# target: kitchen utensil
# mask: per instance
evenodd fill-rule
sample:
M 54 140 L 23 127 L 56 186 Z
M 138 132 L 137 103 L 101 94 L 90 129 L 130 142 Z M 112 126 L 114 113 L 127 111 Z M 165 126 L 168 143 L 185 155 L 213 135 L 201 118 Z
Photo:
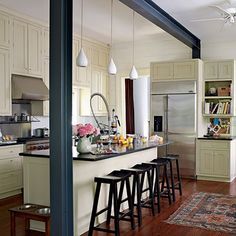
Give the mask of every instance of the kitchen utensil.
M 35 136 L 38 137 L 48 137 L 49 135 L 49 129 L 47 128 L 39 128 L 35 129 Z

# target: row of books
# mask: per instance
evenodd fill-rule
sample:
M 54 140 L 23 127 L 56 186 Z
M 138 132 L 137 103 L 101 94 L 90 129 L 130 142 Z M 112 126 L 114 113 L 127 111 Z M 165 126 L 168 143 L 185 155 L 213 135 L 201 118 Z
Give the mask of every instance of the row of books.
M 231 101 L 227 101 L 229 100 L 225 101 L 221 101 L 217 103 L 209 102 L 205 102 L 205 114 L 230 114 L 231 110 Z

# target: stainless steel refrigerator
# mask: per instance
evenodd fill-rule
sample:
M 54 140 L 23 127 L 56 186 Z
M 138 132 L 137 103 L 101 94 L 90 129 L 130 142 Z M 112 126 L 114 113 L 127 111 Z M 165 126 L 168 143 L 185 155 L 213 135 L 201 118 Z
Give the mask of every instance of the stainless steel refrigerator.
M 171 82 L 161 82 L 153 83 L 151 87 L 151 105 L 150 128 L 150 132 L 163 136 L 166 140 L 173 141 L 173 143 L 167 146 L 165 152 L 167 153 L 180 154 L 180 167 L 182 176 L 187 177 L 195 178 L 195 152 L 196 146 L 195 144 L 197 135 L 196 133 L 197 127 L 196 120 L 197 108 L 196 85 L 196 81 L 175 81 Z

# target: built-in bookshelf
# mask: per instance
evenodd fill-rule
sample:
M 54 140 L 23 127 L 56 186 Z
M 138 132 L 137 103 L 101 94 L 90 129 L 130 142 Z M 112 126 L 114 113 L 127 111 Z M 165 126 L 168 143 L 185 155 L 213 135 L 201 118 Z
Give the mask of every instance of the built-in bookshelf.
M 232 80 L 219 80 L 215 81 L 209 80 L 205 80 L 204 83 L 204 106 L 203 115 L 212 117 L 216 116 L 216 117 L 220 116 L 224 116 L 228 117 L 233 116 L 232 95 L 232 90 L 231 92 L 232 86 Z
M 220 61 L 208 60 L 203 63 L 204 68 L 203 72 L 202 97 L 202 107 L 203 125 L 205 128 L 207 134 L 210 129 L 216 134 L 224 135 L 229 136 L 236 136 L 236 98 L 235 94 L 236 88 L 235 78 L 236 74 L 235 67 L 236 69 L 236 62 L 233 60 L 224 60 Z

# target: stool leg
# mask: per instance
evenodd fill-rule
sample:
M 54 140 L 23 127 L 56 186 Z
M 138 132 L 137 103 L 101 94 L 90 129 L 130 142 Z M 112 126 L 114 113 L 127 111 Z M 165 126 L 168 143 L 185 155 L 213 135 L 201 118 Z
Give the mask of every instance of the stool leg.
M 47 220 L 45 223 L 45 236 L 50 236 L 50 220 Z
M 171 198 L 170 187 L 169 182 L 167 169 L 167 165 L 165 165 L 164 168 L 165 175 L 167 188 L 168 194 L 169 204 L 171 204 Z
M 112 202 L 112 189 L 110 185 L 109 188 L 109 195 L 108 206 L 107 219 L 106 224 L 109 225 L 110 224 L 111 216 Z
M 123 194 L 124 186 L 125 181 L 123 181 L 125 180 L 121 181 L 119 193 L 118 198 L 118 208 L 120 212 L 120 207 L 122 199 Z
M 126 179 L 126 187 L 128 200 L 130 215 L 131 225 L 131 227 L 134 231 L 135 226 L 134 228 L 134 209 L 133 205 L 131 192 L 129 179 Z
M 114 199 L 113 197 L 114 211 L 114 218 L 115 232 L 115 236 L 119 236 L 120 235 L 119 228 L 119 214 L 118 203 L 117 184 L 115 183 L 116 184 L 112 184 L 113 192 L 114 196 L 113 194 Z
M 176 164 L 177 172 L 177 176 L 179 184 L 179 192 L 182 197 L 182 186 L 180 174 L 179 167 L 179 163 L 177 158 L 176 160 Z
M 93 232 L 94 225 L 96 216 L 97 209 L 99 196 L 101 187 L 101 183 L 98 182 L 97 184 L 94 200 L 93 207 L 91 217 L 90 223 L 88 236 L 92 236 Z
M 14 212 L 11 212 L 11 236 L 15 236 L 16 235 L 16 231 L 15 226 L 16 228 L 15 220 L 15 216 Z
M 165 168 L 163 167 L 162 181 L 161 186 L 161 192 L 165 191 L 164 190 L 165 180 Z M 161 171 L 160 169 L 159 173 Z
M 149 196 L 151 208 L 152 208 L 152 212 L 153 216 L 155 216 L 154 205 L 154 195 L 153 186 L 151 178 L 151 174 L 150 172 L 151 170 L 147 172 L 148 183 L 149 187 Z
M 175 186 L 173 172 L 172 161 L 169 161 L 170 169 L 171 184 L 172 193 L 173 201 L 174 203 L 176 199 L 175 196 Z
M 161 209 L 160 204 L 160 190 L 161 192 L 160 187 L 159 179 L 160 177 L 160 169 L 158 166 L 154 169 L 156 169 L 156 177 L 155 186 L 157 194 L 157 201 L 158 209 L 158 213 L 160 213 L 160 207 Z
M 28 236 L 29 235 L 30 221 L 28 218 L 25 218 L 25 236 Z
M 141 203 L 141 194 L 142 196 L 141 189 L 140 177 L 141 176 L 137 175 L 137 182 L 136 180 L 137 188 L 137 202 L 138 218 L 138 225 L 141 226 L 142 222 L 142 218 Z

